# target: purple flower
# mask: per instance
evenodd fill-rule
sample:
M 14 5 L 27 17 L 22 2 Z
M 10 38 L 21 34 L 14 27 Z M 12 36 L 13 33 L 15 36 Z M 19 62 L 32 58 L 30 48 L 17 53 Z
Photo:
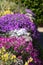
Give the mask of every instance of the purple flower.
M 30 53 L 33 49 L 32 41 L 31 43 L 30 41 L 25 49 L 26 51 Z
M 3 46 L 0 42 L 0 48 L 4 47 Z
M 36 25 L 32 22 L 31 21 L 28 17 L 27 18 L 25 14 L 21 14 L 17 13 L 18 14 L 10 14 L 0 17 L 0 31 L 2 32 L 6 32 L 7 33 L 12 30 L 24 28 L 25 29 L 28 31 L 30 31 L 30 34 L 32 32 L 31 36 L 32 35 L 35 39 L 35 36 L 38 36 L 34 33 L 37 33 L 35 31 L 37 30 Z
M 34 16 L 36 15 L 31 11 L 33 10 L 28 9 L 24 10 L 27 12 L 25 13 L 28 13 Z

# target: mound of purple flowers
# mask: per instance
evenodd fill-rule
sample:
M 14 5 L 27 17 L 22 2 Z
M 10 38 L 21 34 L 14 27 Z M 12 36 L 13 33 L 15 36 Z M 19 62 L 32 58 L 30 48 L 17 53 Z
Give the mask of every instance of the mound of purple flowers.
M 4 48 L 9 49 L 13 47 L 13 50 L 17 52 L 19 56 L 20 53 L 21 55 L 21 56 L 25 56 L 25 55 L 22 55 L 23 53 L 25 54 L 25 51 L 27 55 L 28 52 L 28 56 L 26 56 L 26 57 L 26 61 L 29 57 L 29 55 L 32 57 L 34 62 L 33 61 L 34 64 L 33 65 L 41 65 L 41 62 L 38 57 L 39 54 L 37 50 L 35 49 L 34 49 L 32 41 L 33 41 L 33 37 L 35 39 L 37 39 L 39 34 L 38 33 L 37 28 L 34 22 L 31 22 L 30 18 L 25 15 L 26 14 L 22 14 L 16 13 L 18 14 L 10 14 L 0 17 L 0 33 L 1 31 L 0 35 L 2 33 L 8 33 L 9 37 L 5 37 L 1 36 L 3 37 L 0 36 L 0 49 L 2 47 L 6 47 Z M 32 65 L 33 64 L 31 63 L 28 65 Z M 10 34 L 10 35 L 9 36 L 9 34 Z
M 25 14 L 21 14 L 17 13 L 18 14 L 10 14 L 0 17 L 0 32 L 8 32 L 12 30 L 18 29 L 25 28 L 26 30 L 31 32 L 33 37 L 37 38 L 38 33 L 37 30 L 36 25 L 32 22 L 31 21 L 28 17 L 27 18 Z

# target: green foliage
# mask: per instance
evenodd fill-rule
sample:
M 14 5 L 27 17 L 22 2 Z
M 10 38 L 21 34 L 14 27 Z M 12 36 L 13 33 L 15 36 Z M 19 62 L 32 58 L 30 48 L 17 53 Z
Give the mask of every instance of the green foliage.
M 15 13 L 18 12 L 23 13 L 26 7 L 24 7 L 24 6 L 21 2 L 21 1 L 16 0 L 18 1 L 14 0 L 0 0 L 0 11 L 2 11 L 2 12 L 9 9 Z
M 38 26 L 39 24 L 43 26 L 43 0 L 22 0 L 22 2 L 26 5 L 24 6 L 28 6 L 26 7 L 30 9 L 36 14 L 36 21 L 35 21 Z

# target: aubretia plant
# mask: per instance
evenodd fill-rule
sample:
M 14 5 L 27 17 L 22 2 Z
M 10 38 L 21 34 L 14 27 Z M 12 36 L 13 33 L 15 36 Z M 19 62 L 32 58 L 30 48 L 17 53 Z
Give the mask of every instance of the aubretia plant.
M 35 38 L 39 37 L 36 35 L 38 35 L 36 26 L 35 25 L 33 22 L 31 22 L 30 18 L 26 17 L 26 15 L 25 14 L 21 14 L 17 13 L 18 14 L 9 14 L 5 16 L 0 17 L 0 31 L 3 32 L 8 32 L 12 30 L 24 28 L 28 31 L 31 32 L 31 36 L 35 37 Z
M 12 54 L 11 52 L 7 52 L 5 48 L 3 47 L 1 48 L 0 49 L 0 60 L 1 62 L 0 63 L 4 65 L 8 65 L 12 64 L 12 61 L 13 63 L 16 59 L 16 55 Z
M 34 19 L 35 21 L 35 17 L 36 15 L 29 9 L 25 9 L 25 15 L 30 18 L 30 19 L 32 23 Z
M 17 56 L 12 53 L 7 51 L 6 50 L 3 46 L 1 49 L 0 47 L 0 65 L 10 65 L 14 64 L 17 65 L 15 64 L 19 65 L 17 64 L 23 65 L 23 60 L 16 57 Z
M 31 42 L 32 43 L 30 38 L 29 42 L 28 39 L 27 39 L 22 36 L 17 38 L 15 37 L 9 38 L 11 37 L 7 38 L 0 38 L 0 43 L 1 41 L 0 46 L 0 48 L 4 46 L 6 49 L 9 49 L 10 47 L 14 47 L 14 50 L 19 53 L 20 51 L 20 54 L 22 50 L 25 51 L 29 52 L 30 49 L 31 51 L 32 46 Z M 29 47 L 30 45 L 31 47 Z
M 37 40 L 38 39 L 38 35 L 40 35 L 38 33 L 36 25 L 34 24 L 34 22 L 31 22 L 31 21 L 29 17 L 27 17 L 27 15 L 24 14 L 16 13 L 16 14 L 7 14 L 7 15 L 0 17 L 0 49 L 4 47 L 7 50 L 7 54 L 5 53 L 5 54 L 4 53 L 2 57 L 4 56 L 4 59 L 5 61 L 8 60 L 9 54 L 8 52 L 11 52 L 11 54 L 10 55 L 12 55 L 12 58 L 15 58 L 15 56 L 14 55 L 16 55 L 17 59 L 16 60 L 17 60 L 16 63 L 14 62 L 11 64 L 10 65 L 16 64 L 15 65 L 18 65 L 19 64 L 19 65 L 24 65 L 25 64 L 26 65 L 27 64 L 27 65 L 31 65 L 32 63 L 34 65 L 36 64 L 36 65 L 41 65 L 41 61 L 38 56 L 39 55 L 39 51 L 37 50 L 33 47 L 33 41 L 34 39 Z M 6 60 L 5 60 L 6 55 L 7 55 L 7 57 Z M 14 61 L 14 59 L 13 60 Z M 12 54 L 13 54 L 13 55 Z M 1 59 L 2 60 L 2 59 Z M 10 59 L 9 59 L 10 60 Z
M 29 42 L 29 41 L 26 40 L 26 38 L 23 38 L 23 36 L 22 37 L 18 37 L 18 38 L 15 37 L 15 38 L 14 37 L 11 37 L 11 38 L 9 37 L 9 39 L 8 38 L 0 38 L 1 41 L 0 42 L 4 45 L 2 46 L 3 49 L 3 46 L 4 46 L 7 50 L 10 49 L 10 47 L 13 47 L 15 49 L 11 51 L 14 51 L 18 53 L 16 54 L 18 58 L 19 58 L 23 60 L 24 59 L 25 62 L 25 58 L 27 60 L 29 59 L 29 57 L 32 57 L 34 59 L 34 64 L 37 64 L 37 61 L 38 63 L 41 64 L 41 62 L 38 57 L 39 54 L 38 54 L 38 51 L 33 48 L 32 41 Z M 5 50 L 4 51 L 5 52 Z M 19 55 L 21 55 L 19 56 Z M 21 56 L 21 58 L 20 57 Z M 25 56 L 27 56 L 25 57 Z M 1 42 L 2 41 L 2 42 Z M 15 53 L 14 53 L 15 54 Z M 27 62 L 28 63 L 28 62 Z M 29 62 L 30 63 L 30 62 Z M 26 63 L 25 64 L 26 64 Z

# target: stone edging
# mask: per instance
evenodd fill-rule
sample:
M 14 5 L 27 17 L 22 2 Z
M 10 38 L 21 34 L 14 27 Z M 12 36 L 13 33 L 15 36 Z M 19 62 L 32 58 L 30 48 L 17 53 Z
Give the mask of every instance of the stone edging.
M 41 32 L 43 32 L 43 27 L 38 27 L 38 31 Z

